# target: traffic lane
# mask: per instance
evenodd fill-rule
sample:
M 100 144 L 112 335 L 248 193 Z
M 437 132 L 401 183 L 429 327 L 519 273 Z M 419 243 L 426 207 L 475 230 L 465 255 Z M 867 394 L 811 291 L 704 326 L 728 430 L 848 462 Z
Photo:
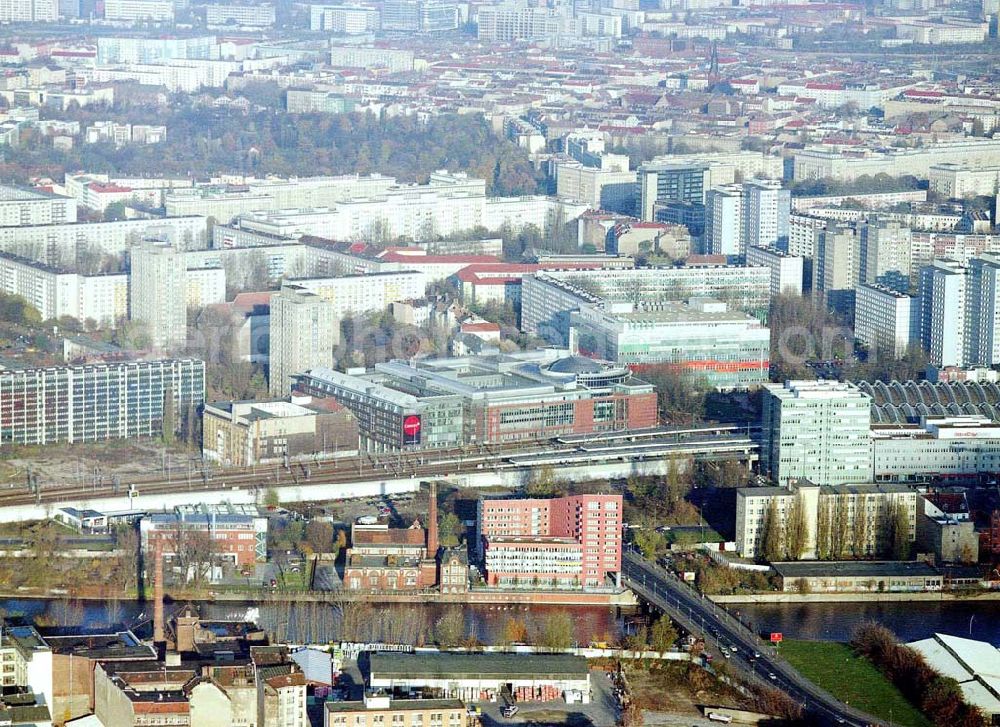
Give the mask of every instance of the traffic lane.
M 704 601 L 656 566 L 643 559 L 637 563 L 625 561 L 623 569 L 626 575 L 639 582 L 645 574 L 646 585 L 675 600 L 680 611 L 688 611 L 687 617 L 692 621 L 704 619 L 713 623 L 721 634 L 749 653 L 753 653 L 758 646 L 745 626 L 732 626 L 712 610 Z M 813 711 L 839 724 L 854 723 L 857 717 L 834 707 L 827 696 L 785 664 L 766 655 L 764 651 L 760 651 L 761 655 L 758 665 L 762 671 L 766 670 L 766 677 L 758 678 L 758 682 L 785 691 L 791 697 Z M 741 664 L 742 670 L 749 670 L 752 677 L 754 669 Z M 772 673 L 776 678 L 770 679 Z

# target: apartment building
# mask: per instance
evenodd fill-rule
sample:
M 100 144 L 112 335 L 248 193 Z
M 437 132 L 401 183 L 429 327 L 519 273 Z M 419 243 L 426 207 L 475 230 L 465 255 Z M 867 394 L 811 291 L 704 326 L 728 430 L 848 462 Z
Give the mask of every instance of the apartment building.
M 742 246 L 744 250 L 750 247 L 774 247 L 787 250 L 789 237 L 790 201 L 790 191 L 782 188 L 780 180 L 752 180 L 743 184 L 742 207 Z
M 24 227 L 77 222 L 77 211 L 75 201 L 69 198 L 35 190 L 0 184 L 0 227 Z
M 746 250 L 746 263 L 748 267 L 764 267 L 770 270 L 770 293 L 772 297 L 779 295 L 787 295 L 798 296 L 802 295 L 804 274 L 804 258 L 773 247 L 749 246 Z
M 384 272 L 342 277 L 310 278 L 286 278 L 286 284 L 311 292 L 330 304 L 335 320 L 339 321 L 350 316 L 371 312 L 385 311 L 391 303 L 422 298 L 425 293 L 428 276 L 424 272 L 410 271 Z M 420 257 L 415 257 L 414 267 L 420 266 Z
M 268 4 L 248 4 L 244 5 L 216 4 L 207 4 L 205 8 L 206 25 L 210 27 L 225 26 L 230 26 L 260 28 L 273 26 L 275 22 L 275 6 Z
M 846 557 L 867 558 L 887 553 L 891 550 L 894 522 L 900 508 L 907 526 L 906 537 L 910 543 L 916 539 L 917 493 L 905 484 L 847 484 L 820 486 L 808 480 L 790 480 L 787 487 L 752 487 L 737 489 L 735 539 L 738 552 L 745 558 L 760 557 L 767 528 L 774 527 L 783 530 L 789 526 L 792 516 L 802 515 L 807 531 L 803 551 L 799 554 L 787 554 L 789 560 L 824 558 L 842 559 Z M 822 519 L 830 526 L 819 527 Z M 776 515 L 776 520 L 770 520 L 769 515 Z
M 813 262 L 813 296 L 824 302 L 826 306 L 839 312 L 847 314 L 853 311 L 855 291 L 859 282 L 860 239 L 855 229 L 844 225 L 817 230 L 815 238 L 815 246 Z
M 912 241 L 910 229 L 898 222 L 882 220 L 876 218 L 860 225 L 858 241 L 859 282 L 882 285 L 905 293 L 909 289 L 912 266 L 911 259 Z
M 127 274 L 83 275 L 66 271 L 7 253 L 0 253 L 0 292 L 10 295 L 18 295 L 38 311 L 42 320 L 49 320 L 69 316 L 81 322 L 91 320 L 102 326 L 114 325 L 128 316 L 128 278 Z
M 368 46 L 357 46 L 348 45 L 331 47 L 329 61 L 331 67 L 364 68 L 382 68 L 390 72 L 405 72 L 414 70 L 415 56 L 412 50 L 387 48 Z
M 333 347 L 339 340 L 339 321 L 335 318 L 333 305 L 318 295 L 298 286 L 284 285 L 281 291 L 272 295 L 270 301 L 269 390 L 273 397 L 286 397 L 290 392 L 293 374 L 297 374 L 316 368 L 333 366 Z
M 939 259 L 929 266 L 922 268 L 920 274 L 921 322 L 921 340 L 931 363 L 938 366 L 962 366 L 966 365 L 967 302 L 967 268 L 953 260 Z
M 559 198 L 582 202 L 592 209 L 629 214 L 633 211 L 636 199 L 636 173 L 628 170 L 626 162 L 625 169 L 606 169 L 589 167 L 577 161 L 561 161 L 555 164 L 556 194 Z
M 205 383 L 205 365 L 203 361 L 192 359 L 166 359 L 40 368 L 7 370 L 0 372 L 0 436 L 3 442 L 41 445 L 60 442 L 78 443 L 142 437 L 154 437 L 162 434 L 166 408 L 181 414 L 204 403 Z M 179 429 L 184 417 L 177 415 L 173 426 Z M 172 405 L 166 405 L 167 397 L 172 397 Z
M 827 485 L 870 481 L 871 475 L 869 430 L 871 421 L 870 398 L 855 385 L 847 382 L 819 381 L 788 381 L 783 384 L 767 384 L 763 386 L 761 468 L 781 485 L 796 479 L 807 479 L 819 485 Z
M 174 60 L 200 59 L 204 60 L 219 59 L 220 47 L 215 35 L 203 35 L 188 37 L 150 37 L 104 36 L 97 38 L 97 63 L 102 64 L 117 64 L 128 65 L 158 63 Z
M 920 345 L 920 300 L 887 287 L 875 284 L 864 284 L 857 287 L 855 298 L 855 319 L 854 330 L 857 340 L 869 349 L 869 355 L 886 356 L 898 359 L 905 355 L 912 345 Z
M 962 199 L 967 197 L 980 195 L 991 196 L 997 194 L 1000 181 L 1000 166 L 995 166 L 978 168 L 963 164 L 946 164 L 932 165 L 928 172 L 929 190 L 949 199 Z
M 310 29 L 314 31 L 328 31 L 336 34 L 359 35 L 380 29 L 380 14 L 377 9 L 354 5 L 328 5 L 310 4 Z
M 746 249 L 743 234 L 743 186 L 736 184 L 719 187 L 714 187 L 706 192 L 705 213 L 704 249 L 708 253 L 714 255 L 739 256 Z
M 583 495 L 548 499 L 480 499 L 477 504 L 477 545 L 488 585 L 511 588 L 538 587 L 575 588 L 607 585 L 609 577 L 619 581 L 621 564 L 622 500 L 621 495 Z
M 383 727 L 388 724 L 397 727 L 461 727 L 467 723 L 466 705 L 459 699 L 392 699 L 388 696 L 380 696 L 366 693 L 362 701 L 327 702 L 324 711 L 324 727 Z
M 145 243 L 132 248 L 130 260 L 129 287 L 129 312 L 131 320 L 143 322 L 152 347 L 161 350 L 177 349 L 184 344 L 187 338 L 187 279 L 183 253 L 172 247 L 153 243 Z

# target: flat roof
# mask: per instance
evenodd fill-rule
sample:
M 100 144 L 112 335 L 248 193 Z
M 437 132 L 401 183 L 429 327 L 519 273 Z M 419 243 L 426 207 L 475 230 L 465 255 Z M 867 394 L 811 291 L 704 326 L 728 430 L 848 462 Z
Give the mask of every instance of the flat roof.
M 927 563 L 922 561 L 833 561 L 831 562 L 782 562 L 772 563 L 771 567 L 783 578 L 814 577 L 929 577 L 940 576 L 939 572 Z
M 330 713 L 349 712 L 368 712 L 445 709 L 464 709 L 464 703 L 457 699 L 394 699 L 389 702 L 389 707 L 368 707 L 364 701 L 325 702 L 326 712 Z
M 372 678 L 404 678 L 421 677 L 429 679 L 455 678 L 508 679 L 523 677 L 539 678 L 585 678 L 589 676 L 588 664 L 584 657 L 569 655 L 424 653 L 410 654 L 383 652 L 373 652 L 370 657 L 370 673 Z

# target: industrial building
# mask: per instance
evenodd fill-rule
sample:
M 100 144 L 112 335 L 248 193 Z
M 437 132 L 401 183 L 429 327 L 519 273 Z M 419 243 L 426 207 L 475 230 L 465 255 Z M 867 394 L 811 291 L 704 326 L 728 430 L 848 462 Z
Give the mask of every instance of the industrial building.
M 783 562 L 770 564 L 780 578 L 780 590 L 787 592 L 834 593 L 848 592 L 881 593 L 933 592 L 942 590 L 944 578 L 934 567 L 924 561 L 828 561 L 824 562 Z
M 259 464 L 282 463 L 306 456 L 357 452 L 358 429 L 355 417 L 348 409 L 332 399 L 313 399 L 309 397 L 292 397 L 288 400 L 264 401 L 230 401 L 206 403 L 203 412 L 203 435 L 202 450 L 206 459 L 228 466 L 243 467 Z
M 932 637 L 906 644 L 921 655 L 929 666 L 943 676 L 957 682 L 966 703 L 978 709 L 995 725 L 1000 718 L 1000 649 L 987 642 L 958 637 L 951 635 L 935 633 Z
M 569 703 L 590 703 L 590 676 L 589 667 L 584 657 L 566 655 L 425 653 L 413 654 L 374 651 L 370 656 L 368 687 L 373 690 L 383 690 L 395 696 L 409 696 L 417 693 L 430 694 L 441 698 L 471 701 L 497 701 L 501 693 L 508 693 L 517 701 L 549 701 L 562 698 Z
M 545 349 L 525 352 L 462 358 L 394 361 L 376 365 L 373 371 L 351 370 L 344 374 L 328 368 L 315 368 L 296 377 L 296 389 L 307 395 L 333 397 L 354 413 L 358 420 L 362 448 L 374 451 L 429 448 L 526 441 L 564 434 L 584 434 L 648 428 L 657 424 L 656 393 L 650 385 L 635 378 L 626 367 L 570 355 L 563 349 Z

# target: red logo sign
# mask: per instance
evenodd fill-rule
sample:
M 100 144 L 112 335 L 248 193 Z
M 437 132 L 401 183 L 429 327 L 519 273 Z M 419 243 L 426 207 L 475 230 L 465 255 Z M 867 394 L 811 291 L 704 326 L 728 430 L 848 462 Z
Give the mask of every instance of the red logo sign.
M 783 634 L 780 632 L 772 632 L 770 635 L 770 641 L 773 643 L 778 643 L 782 642 L 783 638 Z
M 419 433 L 421 426 L 421 421 L 419 416 L 413 415 L 405 417 L 403 424 L 403 432 L 408 436 L 414 436 Z

